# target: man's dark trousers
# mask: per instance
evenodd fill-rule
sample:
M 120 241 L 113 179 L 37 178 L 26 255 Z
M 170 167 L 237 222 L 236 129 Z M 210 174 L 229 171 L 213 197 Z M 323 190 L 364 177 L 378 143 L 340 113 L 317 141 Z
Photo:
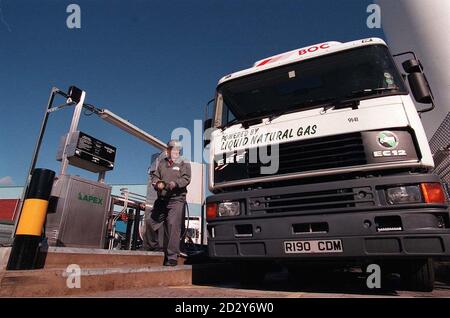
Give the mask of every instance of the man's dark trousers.
M 157 199 L 154 204 L 153 210 L 149 219 L 150 226 L 148 228 L 151 232 L 151 241 L 157 242 L 157 236 L 156 231 L 163 226 L 164 232 L 164 242 L 165 260 L 177 260 L 178 255 L 180 252 L 180 240 L 182 224 L 181 223 L 183 218 L 185 202 L 184 200 L 171 199 L 167 200 Z

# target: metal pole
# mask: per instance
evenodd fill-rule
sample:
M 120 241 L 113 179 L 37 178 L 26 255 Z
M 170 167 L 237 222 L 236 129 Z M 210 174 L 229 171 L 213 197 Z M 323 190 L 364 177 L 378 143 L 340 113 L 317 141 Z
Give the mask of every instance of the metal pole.
M 200 245 L 204 245 L 206 240 L 206 235 L 207 231 L 206 224 L 205 203 L 204 188 L 204 183 L 205 173 L 204 173 L 207 168 L 207 166 L 205 166 L 202 162 L 201 168 L 202 166 L 201 183 L 201 220 L 200 224 L 201 230 Z
M 103 172 L 100 172 L 98 178 L 98 182 L 103 183 L 105 183 L 105 175 L 106 175 L 105 171 L 101 171 Z
M 66 148 L 67 148 L 71 134 L 77 130 L 85 98 L 86 94 L 83 90 L 79 101 L 75 107 L 72 119 L 71 125 L 68 132 L 65 142 L 63 150 L 62 162 L 61 164 L 60 175 L 64 175 L 67 169 L 69 162 L 67 158 Z
M 106 109 L 102 109 L 97 113 L 99 117 L 113 125 L 140 139 L 144 141 L 161 150 L 165 150 L 167 147 L 166 143 L 163 142 L 157 138 L 151 135 L 124 119 L 112 112 Z
M 129 208 L 131 209 L 128 209 L 127 214 L 128 218 L 127 218 L 126 237 L 126 245 L 125 243 L 126 248 L 124 249 L 129 250 L 131 250 L 132 238 L 133 217 L 133 209 Z
M 135 213 L 134 216 L 133 229 L 133 233 L 132 250 L 137 250 L 137 244 L 139 233 L 140 214 L 140 210 L 139 205 L 134 209 Z
M 15 235 L 19 219 L 20 219 L 21 212 L 24 200 L 27 195 L 30 182 L 32 174 L 36 164 L 42 142 L 48 120 L 49 110 L 52 106 L 54 99 L 55 95 L 58 93 L 64 96 L 68 96 L 55 87 L 52 87 L 52 89 L 45 110 L 38 137 L 32 157 L 31 163 L 28 172 L 23 190 L 21 196 L 19 204 L 18 212 L 15 217 L 15 221 L 14 230 L 11 237 L 13 238 Z

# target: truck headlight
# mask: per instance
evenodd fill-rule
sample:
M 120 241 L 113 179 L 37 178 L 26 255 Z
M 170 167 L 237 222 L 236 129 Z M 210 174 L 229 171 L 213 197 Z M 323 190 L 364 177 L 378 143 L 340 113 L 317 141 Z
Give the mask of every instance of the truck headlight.
M 419 185 L 413 185 L 409 186 L 402 186 L 389 188 L 385 190 L 386 194 L 387 202 L 392 205 L 396 204 L 419 203 L 423 202 L 421 191 Z
M 240 203 L 238 202 L 223 202 L 218 204 L 218 216 L 235 216 L 240 215 Z

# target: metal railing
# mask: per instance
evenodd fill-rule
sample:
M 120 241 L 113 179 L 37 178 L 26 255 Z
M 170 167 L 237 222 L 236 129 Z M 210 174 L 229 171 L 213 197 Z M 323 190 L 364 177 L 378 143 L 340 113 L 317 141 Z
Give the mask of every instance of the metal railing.
M 152 205 L 147 204 L 145 196 L 135 193 L 129 191 L 127 187 L 120 189 L 121 195 L 111 195 L 110 215 L 108 225 L 108 235 L 107 240 L 108 244 L 107 248 L 111 250 L 116 249 L 135 250 L 139 248 L 139 242 L 142 242 L 142 236 L 140 232 L 140 225 L 143 220 L 143 215 L 141 215 L 141 211 L 145 211 L 146 208 L 152 208 Z M 120 220 L 126 220 L 127 224 L 127 230 L 125 234 L 117 232 L 117 222 Z M 120 211 L 115 210 L 116 205 L 122 207 Z

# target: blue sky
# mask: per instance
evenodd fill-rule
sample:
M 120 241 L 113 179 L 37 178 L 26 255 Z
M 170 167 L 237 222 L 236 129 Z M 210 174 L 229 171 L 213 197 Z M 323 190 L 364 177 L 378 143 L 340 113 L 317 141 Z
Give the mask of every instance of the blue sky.
M 381 29 L 370 29 L 366 26 L 367 6 L 374 1 L 358 0 L 294 0 L 257 1 L 253 0 L 118 1 L 114 0 L 67 1 L 57 0 L 0 0 L 0 184 L 23 185 L 46 104 L 52 85 L 65 90 L 72 84 L 86 90 L 88 103 L 111 110 L 163 140 L 168 140 L 174 127 L 185 127 L 192 130 L 194 119 L 203 119 L 204 105 L 213 95 L 218 79 L 224 75 L 251 66 L 254 61 L 289 50 L 329 40 L 348 41 L 371 36 L 384 37 Z M 116 169 L 106 175 L 108 183 L 146 183 L 146 172 L 151 156 L 157 150 L 93 116 L 82 116 L 79 129 L 117 147 Z M 55 159 L 59 139 L 68 129 L 72 113 L 70 108 L 51 114 L 37 167 L 59 170 L 59 164 Z M 81 29 L 68 29 L 66 8 L 71 2 L 81 6 Z M 68 172 L 94 178 L 91 174 L 72 167 Z

